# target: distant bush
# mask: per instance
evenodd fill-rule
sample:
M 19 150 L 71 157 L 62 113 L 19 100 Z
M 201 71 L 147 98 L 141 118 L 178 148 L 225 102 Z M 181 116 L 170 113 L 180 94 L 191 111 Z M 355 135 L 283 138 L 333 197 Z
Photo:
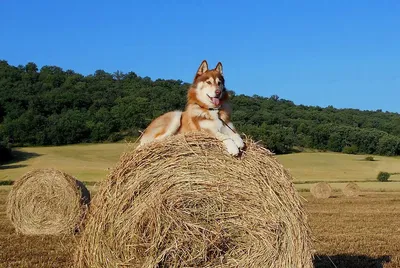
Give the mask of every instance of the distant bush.
M 342 152 L 346 154 L 357 154 L 358 152 L 358 147 L 355 145 L 351 145 L 353 146 L 346 146 L 344 147 Z
M 387 182 L 389 179 L 391 175 L 390 173 L 386 172 L 380 172 L 377 177 L 377 180 L 383 182 Z
M 375 161 L 374 157 L 370 156 L 368 156 L 364 158 L 366 159 L 364 160 L 369 161 Z

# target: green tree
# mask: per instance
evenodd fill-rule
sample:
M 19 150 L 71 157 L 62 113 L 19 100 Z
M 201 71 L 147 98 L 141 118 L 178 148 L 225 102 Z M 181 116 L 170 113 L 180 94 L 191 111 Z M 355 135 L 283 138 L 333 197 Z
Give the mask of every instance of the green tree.
M 384 135 L 379 139 L 378 146 L 377 150 L 378 154 L 390 156 L 399 155 L 400 153 L 400 138 L 395 136 L 389 135 Z
M 0 59 L 0 128 L 5 138 L 13 145 L 27 145 L 64 144 L 86 142 L 99 142 L 107 140 L 117 140 L 127 136 L 137 136 L 156 117 L 168 111 L 184 109 L 189 84 L 180 80 L 152 79 L 148 77 L 142 77 L 131 71 L 126 73 L 119 71 L 110 73 L 100 69 L 87 76 L 55 66 L 44 66 L 39 70 L 35 63 L 30 62 L 25 65 L 13 66 Z M 295 105 L 292 101 L 283 99 L 275 95 L 264 97 L 256 95 L 248 96 L 229 91 L 233 110 L 232 119 L 238 130 L 258 140 L 277 153 L 289 153 L 293 146 L 307 147 L 341 152 L 392 155 L 400 155 L 399 141 L 400 137 L 400 114 L 380 111 L 362 111 L 355 109 L 337 109 L 331 106 L 326 108 L 301 105 Z

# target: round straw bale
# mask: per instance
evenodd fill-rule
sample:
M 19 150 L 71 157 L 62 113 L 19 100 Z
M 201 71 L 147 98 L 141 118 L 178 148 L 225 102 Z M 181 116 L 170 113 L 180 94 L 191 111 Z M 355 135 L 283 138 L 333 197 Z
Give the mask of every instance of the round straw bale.
M 311 194 L 316 198 L 321 199 L 325 199 L 330 197 L 332 192 L 332 188 L 331 187 L 328 183 L 324 182 L 320 182 L 315 184 L 310 188 L 310 190 Z
M 291 176 L 277 161 L 270 152 L 250 140 L 246 141 L 247 149 L 240 158 L 230 156 L 221 142 L 202 132 L 177 135 L 148 145 L 122 155 L 120 161 L 102 184 L 91 204 L 91 209 L 74 258 L 76 267 L 114 267 L 118 266 L 141 267 L 273 267 L 277 268 L 300 267 L 304 268 L 312 267 L 312 254 L 310 232 L 306 214 L 299 196 L 293 185 Z
M 353 182 L 349 182 L 342 190 L 343 194 L 348 197 L 355 197 L 359 196 L 361 191 L 359 185 Z
M 25 174 L 20 178 L 15 181 L 9 194 L 7 202 L 7 213 L 8 217 L 14 226 L 17 233 L 21 233 L 27 235 L 47 235 L 70 234 L 79 231 L 90 201 L 90 194 L 84 184 L 64 172 L 54 169 L 36 169 Z

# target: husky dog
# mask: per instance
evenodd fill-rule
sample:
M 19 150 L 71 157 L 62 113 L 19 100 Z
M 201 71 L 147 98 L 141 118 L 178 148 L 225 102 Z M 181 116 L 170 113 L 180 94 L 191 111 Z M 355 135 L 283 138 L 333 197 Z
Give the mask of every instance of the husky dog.
M 230 119 L 231 111 L 228 102 L 229 97 L 225 87 L 222 64 L 219 62 L 214 69 L 209 70 L 207 61 L 204 60 L 199 67 L 187 95 L 187 103 L 184 111 L 173 111 L 162 115 L 151 122 L 144 132 L 140 140 L 140 146 L 156 140 L 159 140 L 176 134 L 203 130 L 213 135 L 218 139 L 223 142 L 229 154 L 236 156 L 244 146 L 244 142 L 240 136 L 236 131 Z

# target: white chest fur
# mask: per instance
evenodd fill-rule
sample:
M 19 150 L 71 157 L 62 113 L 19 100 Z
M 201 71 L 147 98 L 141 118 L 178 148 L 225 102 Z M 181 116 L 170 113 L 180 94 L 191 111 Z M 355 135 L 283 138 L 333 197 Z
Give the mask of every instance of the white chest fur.
M 218 110 L 210 110 L 209 113 L 212 119 L 215 120 L 219 120 L 219 117 Z
M 223 126 L 223 125 L 220 119 L 219 118 L 218 111 L 209 111 L 209 112 L 211 119 L 205 120 L 200 121 L 199 123 L 201 128 L 211 130 L 209 131 L 216 132 L 220 132 Z

